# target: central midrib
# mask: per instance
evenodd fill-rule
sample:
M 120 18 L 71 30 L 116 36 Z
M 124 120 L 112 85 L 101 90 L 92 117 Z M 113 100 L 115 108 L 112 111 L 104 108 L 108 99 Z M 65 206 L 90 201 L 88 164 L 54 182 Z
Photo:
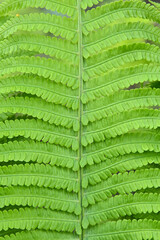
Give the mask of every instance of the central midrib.
M 83 67 L 83 63 L 82 44 L 82 26 L 81 5 L 80 0 L 77 0 L 78 14 L 78 43 L 79 61 L 79 111 L 78 115 L 79 119 L 79 130 L 78 134 L 79 142 L 79 148 L 78 152 L 79 166 L 80 166 L 78 175 L 79 179 L 80 189 L 79 194 L 79 198 L 81 209 L 80 219 L 81 231 L 82 231 L 80 237 L 81 240 L 83 239 L 83 232 L 82 223 L 83 217 L 82 198 L 83 193 L 82 184 L 82 179 L 83 171 L 80 165 L 80 163 L 82 156 L 82 150 L 83 152 L 82 146 L 82 142 L 81 144 L 82 138 L 82 121 L 83 105 L 81 101 L 81 99 L 83 88 L 83 81 L 82 77 Z

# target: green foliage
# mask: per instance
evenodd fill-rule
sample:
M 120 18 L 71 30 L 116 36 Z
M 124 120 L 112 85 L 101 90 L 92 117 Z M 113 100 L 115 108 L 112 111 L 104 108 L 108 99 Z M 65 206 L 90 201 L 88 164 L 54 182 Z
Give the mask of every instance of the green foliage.
M 28 0 L 3 0 L 0 5 L 0 162 L 0 240 L 64 240 L 78 240 L 160 240 L 160 161 L 160 90 L 159 86 L 160 76 L 160 5 L 150 0 L 148 4 L 141 0 Z

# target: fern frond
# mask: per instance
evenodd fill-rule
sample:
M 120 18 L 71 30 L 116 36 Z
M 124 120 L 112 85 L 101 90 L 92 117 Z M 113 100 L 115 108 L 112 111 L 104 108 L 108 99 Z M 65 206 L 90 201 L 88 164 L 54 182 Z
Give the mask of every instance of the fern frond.
M 69 149 L 67 149 L 54 145 L 31 141 L 11 141 L 13 142 L 3 143 L 5 144 L 0 144 L 0 162 L 4 162 L 7 163 L 11 161 L 18 162 L 32 162 L 39 163 L 50 164 L 50 166 L 54 166 L 54 165 L 68 168 L 72 168 L 76 172 L 79 168 L 79 166 L 76 152 Z
M 42 186 L 53 189 L 53 188 L 60 189 L 65 189 L 69 192 L 74 191 L 72 192 L 77 192 L 79 191 L 79 187 L 78 183 L 77 174 L 72 171 L 68 169 L 67 170 L 58 168 L 59 167 L 54 167 L 46 166 L 42 164 L 24 164 L 26 165 L 21 164 L 21 165 L 6 166 L 2 166 L 0 169 L 0 176 L 1 174 L 0 185 L 3 186 L 35 186 L 42 187 Z
M 160 23 L 160 15 L 158 11 L 152 6 L 143 2 L 140 0 L 136 0 L 134 1 L 117 1 L 110 4 L 106 4 L 102 6 L 95 9 L 94 8 L 86 13 L 87 14 L 83 14 L 84 21 L 84 25 L 83 32 L 86 36 L 90 31 L 92 31 L 96 29 L 102 28 L 109 24 L 113 22 L 123 21 L 125 22 L 130 20 L 131 18 L 136 19 L 141 19 L 141 21 L 148 20 Z
M 0 157 L 0 240 L 41 240 L 62 239 L 71 240 L 75 239 L 88 240 L 147 240 L 160 239 L 160 186 L 160 90 L 158 82 L 160 78 L 160 11 L 143 0 L 39 0 L 2 0 L 0 4 Z
M 159 127 L 160 127 L 160 111 L 158 110 L 146 109 L 134 110 L 123 112 L 120 114 L 114 114 L 111 116 L 101 120 L 97 122 L 95 122 L 87 126 L 82 137 L 82 142 L 83 146 L 86 146 L 94 142 L 98 142 L 103 141 L 106 139 L 112 138 L 129 132 L 132 131 L 144 128 L 149 129 L 155 129 Z
M 4 237 L 1 237 L 1 240 L 29 240 L 39 240 L 40 238 L 45 239 L 49 239 L 56 238 L 56 240 L 61 240 L 62 238 L 68 240 L 77 240 L 79 239 L 77 235 L 74 235 L 70 233 L 64 232 L 66 233 L 61 232 L 59 233 L 55 231 L 51 230 L 53 231 L 46 230 L 48 231 L 40 230 L 32 230 L 28 231 L 24 230 L 25 231 L 21 231 L 14 234 L 13 233 L 9 235 L 5 235 Z
M 130 216 L 134 214 L 147 213 L 157 213 L 160 211 L 160 207 L 159 203 L 160 199 L 160 195 L 151 193 L 149 194 L 138 193 L 134 194 L 129 194 L 124 196 L 122 195 L 107 199 L 107 200 L 94 205 L 88 208 L 85 216 L 83 220 L 83 227 L 86 229 L 90 225 L 95 225 L 108 220 L 115 220 L 121 217 Z
M 3 26 L 4 27 L 0 27 L 0 31 L 1 39 L 6 38 L 11 35 L 15 33 L 17 33 L 17 31 L 41 31 L 45 33 L 51 33 L 58 37 L 59 36 L 66 39 L 76 43 L 77 42 L 77 38 L 76 21 L 74 21 L 69 18 L 65 18 L 65 20 L 60 16 L 56 16 L 49 14 L 40 13 L 40 14 L 35 13 L 27 15 L 23 15 L 18 18 L 15 17 L 7 21 Z
M 0 212 L 0 218 L 2 219 L 0 223 L 0 230 L 6 230 L 16 228 L 14 229 L 29 230 L 39 229 L 48 230 L 55 230 L 58 232 L 62 231 L 63 232 L 73 232 L 75 229 L 78 234 L 80 234 L 80 228 L 78 220 L 73 214 L 68 215 L 68 214 L 61 212 L 53 212 L 52 210 L 38 209 L 22 208 L 18 210 L 12 210 Z
M 93 57 L 90 57 L 86 62 L 86 69 L 93 67 L 95 68 L 99 66 L 100 65 L 104 67 L 106 62 L 108 62 L 107 60 L 114 58 L 115 56 L 119 57 L 123 56 L 127 53 L 132 53 L 132 61 L 135 60 L 141 60 L 146 58 L 147 61 L 152 61 L 152 59 L 156 62 L 158 62 L 160 51 L 159 47 L 148 43 L 134 43 L 132 44 L 124 45 L 117 48 L 113 48 L 110 50 L 104 51 L 100 54 L 93 55 L 95 60 L 93 60 Z M 119 65 L 117 66 L 118 63 L 113 65 L 117 68 Z M 127 61 L 128 60 L 124 59 L 124 62 L 127 63 Z M 153 55 L 149 55 L 152 54 L 153 52 Z M 135 55 L 133 54 L 136 53 Z
M 155 66 L 155 64 L 141 64 L 136 66 L 120 69 L 114 69 L 110 71 L 103 75 L 103 76 L 91 79 L 85 83 L 85 87 L 84 92 L 82 96 L 82 100 L 84 104 L 97 99 L 103 96 L 108 96 L 119 91 L 120 89 L 124 89 L 129 87 L 135 84 L 147 82 L 151 82 L 158 81 L 160 80 L 159 72 L 160 70 L 159 66 Z
M 48 125 L 47 123 L 40 120 L 29 119 L 23 120 L 25 119 L 22 119 L 13 121 L 11 120 L 0 123 L 0 138 L 2 138 L 5 136 L 9 138 L 13 138 L 17 136 L 22 136 L 26 138 L 30 138 L 34 140 L 45 142 L 49 142 L 51 144 L 58 144 L 62 146 L 64 146 L 68 148 L 72 147 L 73 151 L 78 149 L 78 141 L 76 136 L 73 131 L 68 130 L 60 127 L 57 128 L 56 126 L 52 125 Z
M 50 166 L 41 164 L 24 164 L 26 165 L 20 164 L 22 165 L 14 165 L 4 166 L 0 167 L 0 185 L 3 186 L 33 186 L 44 187 L 54 189 L 52 188 L 61 189 L 65 189 L 69 192 L 73 191 L 78 193 L 79 189 L 78 181 L 77 177 L 77 173 L 72 171 L 68 169 L 61 169 L 57 167 L 54 166 L 54 168 Z
M 83 206 L 86 207 L 89 205 L 95 204 L 96 202 L 100 202 L 109 198 L 118 193 L 119 194 L 126 194 L 134 192 L 138 190 L 149 188 L 157 188 L 159 187 L 160 177 L 160 171 L 157 167 L 157 169 L 153 169 L 149 168 L 151 169 L 145 169 L 133 171 L 122 173 L 112 175 L 109 179 L 102 182 L 94 186 L 89 186 L 85 192 L 83 202 Z
M 109 159 L 109 158 L 105 161 L 98 163 L 100 164 L 96 164 L 89 166 L 89 165 L 85 167 L 83 178 L 83 186 L 85 189 L 88 185 L 88 184 L 92 185 L 96 185 L 98 183 L 102 182 L 102 181 L 107 179 L 118 172 L 123 173 L 127 171 L 135 170 L 144 166 L 148 166 L 148 165 L 153 163 L 159 165 L 160 163 L 160 157 L 159 153 L 155 152 L 143 152 L 145 153 L 140 153 L 128 154 L 120 156 L 118 156 L 115 158 Z
M 10 55 L 19 51 L 21 52 L 23 50 L 30 51 L 34 51 L 40 54 L 44 54 L 48 56 L 55 57 L 59 59 L 63 60 L 72 64 L 78 64 L 78 60 L 77 45 L 70 42 L 64 39 L 58 39 L 55 37 L 44 36 L 39 34 L 38 36 L 32 33 L 32 34 L 27 33 L 27 36 L 26 34 L 16 35 L 11 36 L 8 38 L 0 42 L 1 55 L 6 58 L 6 55 Z
M 159 37 L 160 31 L 158 27 L 152 25 L 147 23 L 135 22 L 130 22 L 132 23 L 117 24 L 113 26 L 110 27 L 108 26 L 90 34 L 84 38 L 85 42 L 84 46 L 83 53 L 84 58 L 89 58 L 87 57 L 92 56 L 97 53 L 101 53 L 104 49 L 113 47 L 113 44 L 122 44 L 126 42 L 124 41 L 131 40 L 137 40 L 141 41 L 143 38 L 143 42 L 145 40 L 149 40 L 155 42 L 155 43 L 159 43 Z
M 58 126 L 60 125 L 63 126 L 67 128 L 73 128 L 76 132 L 78 129 L 78 122 L 76 114 L 76 112 L 70 110 L 63 107 L 59 105 L 55 105 L 44 101 L 38 98 L 20 97 L 13 97 L 5 99 L 1 98 L 1 100 L 0 113 L 7 112 L 17 113 L 28 114 L 28 115 L 39 119 L 43 119 L 43 121 L 48 122 L 53 125 L 53 123 Z
M 19 206 L 21 207 L 28 206 L 36 208 L 42 208 L 55 210 L 66 211 L 64 212 L 74 213 L 79 216 L 81 210 L 80 207 L 79 202 L 77 198 L 77 195 L 72 193 L 72 194 L 62 190 L 51 189 L 47 188 L 39 188 L 31 186 L 32 187 L 20 187 L 16 186 L 18 187 L 12 187 L 0 188 L 0 208 L 4 208 L 6 206 Z
M 94 78 L 103 74 L 112 69 L 124 66 L 126 64 L 130 64 L 133 62 L 144 60 L 147 62 L 151 63 L 155 63 L 159 64 L 160 62 L 160 51 L 158 47 L 153 46 L 149 44 L 141 43 L 142 44 L 137 43 L 139 44 L 133 44 L 126 46 L 119 47 L 114 49 L 114 48 L 108 51 L 104 51 L 103 53 L 95 55 L 87 60 L 87 63 L 84 69 L 83 80 L 87 82 L 90 78 Z
M 62 83 L 63 85 L 67 85 L 68 87 L 72 87 L 73 89 L 78 87 L 78 80 L 77 73 L 78 69 L 73 67 L 72 65 L 66 64 L 59 61 L 55 59 L 49 59 L 38 57 L 31 56 L 33 57 L 31 57 L 27 56 L 24 56 L 20 57 L 11 57 L 0 61 L 1 66 L 0 69 L 0 77 L 11 74 L 19 73 L 29 73 L 36 74 L 45 78 L 47 78 L 57 83 Z
M 0 79 L 0 93 L 3 94 L 8 94 L 12 92 L 20 92 L 18 91 L 25 93 L 35 95 L 38 97 L 40 97 L 48 102 L 59 104 L 68 108 L 72 108 L 73 110 L 77 110 L 79 106 L 78 105 L 78 91 L 70 88 L 68 87 L 66 90 L 66 86 L 52 82 L 49 80 L 35 75 L 29 74 L 22 74 L 24 75 L 20 75 L 12 77 L 8 77 L 8 78 L 4 77 Z
M 154 90 L 146 88 L 147 89 L 135 89 L 127 91 L 125 90 L 120 91 L 118 95 L 114 94 L 108 97 L 100 98 L 94 102 L 90 102 L 86 105 L 84 113 L 82 120 L 83 124 L 87 126 L 88 122 L 93 122 L 107 117 L 116 113 L 121 113 L 128 110 L 135 109 L 146 108 L 155 106 L 159 106 L 159 97 L 160 93 L 159 89 L 154 89 Z
M 142 130 L 141 133 L 131 133 L 112 139 L 107 139 L 103 142 L 92 144 L 87 147 L 86 146 L 86 151 L 81 161 L 81 166 L 83 167 L 88 164 L 91 165 L 95 163 L 98 163 L 107 159 L 105 158 L 111 158 L 126 154 L 140 152 L 138 153 L 142 153 L 146 151 L 152 151 L 159 152 L 159 147 L 160 149 L 159 142 L 160 138 L 159 133 L 155 134 L 155 132 L 144 132 L 142 133 Z
M 136 240 L 146 239 L 150 240 L 155 239 L 159 239 L 160 235 L 160 229 L 159 231 L 160 226 L 160 222 L 155 220 L 150 220 L 144 219 L 134 220 L 128 220 L 108 221 L 107 223 L 90 228 L 86 231 L 86 235 L 89 240 L 91 239 L 98 240 L 102 239 L 105 240 L 119 240 L 119 239 L 123 240 L 127 239 L 132 240 L 138 239 Z
M 16 11 L 18 10 L 32 7 L 33 8 L 45 8 L 49 10 L 60 12 L 60 13 L 70 15 L 68 16 L 73 16 L 77 15 L 76 6 L 76 1 L 74 0 L 63 0 L 60 2 L 59 2 L 55 0 L 50 0 L 46 2 L 35 0 L 29 0 L 31 1 L 25 0 L 17 0 L 19 1 L 11 0 L 6 0 L 6 1 L 1 3 L 0 8 L 0 13 L 1 15 L 5 15 L 11 12 Z

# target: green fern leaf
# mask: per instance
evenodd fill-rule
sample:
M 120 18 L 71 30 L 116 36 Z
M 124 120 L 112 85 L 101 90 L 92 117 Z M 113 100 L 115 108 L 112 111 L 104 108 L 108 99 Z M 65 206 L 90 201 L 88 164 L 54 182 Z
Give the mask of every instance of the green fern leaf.
M 107 161 L 101 162 L 94 165 L 89 166 L 86 166 L 86 170 L 84 173 L 83 181 L 83 185 L 87 188 L 88 184 L 92 185 L 96 185 L 98 183 L 102 182 L 102 181 L 107 179 L 113 175 L 111 174 L 116 174 L 117 172 L 124 173 L 128 171 L 139 169 L 150 164 L 159 164 L 160 160 L 160 156 L 159 153 L 155 152 L 146 152 L 142 154 L 138 153 L 128 154 L 116 157 L 116 158 L 107 159 Z
M 23 50 L 30 51 L 34 51 L 38 54 L 44 54 L 52 57 L 56 57 L 57 59 L 66 60 L 66 62 L 69 62 L 73 64 L 77 63 L 78 65 L 77 46 L 73 44 L 66 40 L 66 41 L 60 39 L 49 37 L 44 36 L 39 34 L 38 36 L 33 34 L 23 34 L 19 36 L 12 36 L 5 40 L 0 43 L 1 54 L 5 57 L 11 55 L 9 54 L 17 53 L 20 49 L 20 53 Z
M 24 187 L 16 186 L 18 187 L 14 187 L 2 188 L 0 190 L 0 200 L 1 198 L 0 208 L 5 208 L 3 207 L 13 205 L 20 206 L 26 206 L 42 208 L 42 207 L 48 209 L 65 211 L 66 212 L 73 213 L 73 212 L 77 215 L 79 215 L 81 210 L 79 206 L 78 201 L 76 198 L 76 194 L 73 194 L 60 190 L 44 188 L 39 188 L 31 186 L 32 187 Z
M 18 232 L 14 234 L 6 235 L 4 237 L 0 237 L 4 240 L 22 240 L 20 239 L 26 240 L 30 239 L 31 240 L 39 240 L 40 238 L 40 237 L 44 239 L 49 239 L 56 238 L 57 240 L 61 240 L 62 238 L 68 240 L 77 240 L 78 238 L 78 236 L 74 235 L 70 233 L 71 234 L 64 232 L 66 233 L 59 233 L 55 231 L 49 231 L 51 230 L 46 231 L 42 230 L 29 230 L 31 231 L 23 230 L 25 231 Z
M 66 92 L 66 88 L 62 85 L 58 85 L 52 82 L 52 85 L 50 81 L 51 80 L 46 79 L 42 77 L 39 77 L 35 75 L 26 74 L 22 75 L 19 74 L 14 77 L 2 78 L 0 82 L 0 93 L 3 94 L 9 94 L 13 92 L 19 92 L 19 91 L 27 94 L 31 94 L 32 96 L 37 95 L 35 96 L 40 97 L 48 102 L 59 104 L 68 108 L 72 108 L 73 110 L 77 110 L 78 108 L 78 91 L 76 90 L 70 89 L 68 86 L 67 90 L 67 94 Z
M 42 163 L 46 164 L 50 164 L 52 166 L 57 165 L 55 166 L 60 166 L 69 168 L 73 168 L 76 172 L 78 169 L 78 162 L 76 158 L 77 156 L 75 151 L 71 151 L 65 148 L 62 148 L 57 145 L 43 144 L 41 142 L 29 141 L 11 141 L 0 145 L 0 149 L 1 156 L 0 161 L 3 162 L 11 162 L 9 161 L 22 162 L 36 162 L 40 164 Z
M 0 7 L 0 13 L 5 15 L 11 12 L 30 7 L 35 8 L 33 7 L 39 8 L 37 7 L 44 8 L 45 8 L 49 10 L 60 12 L 64 14 L 66 14 L 70 16 L 75 16 L 73 15 L 77 14 L 76 9 L 76 1 L 74 0 L 63 0 L 60 2 L 59 2 L 55 0 L 50 0 L 46 2 L 34 0 L 29 1 L 25 0 L 26 1 L 19 0 L 15 2 L 14 0 L 10 1 L 11 0 L 6 0 L 8 1 L 3 2 Z
M 60 213 L 54 212 L 50 210 L 45 210 L 41 209 L 37 210 L 37 209 L 21 208 L 23 209 L 16 210 L 2 211 L 1 214 L 1 220 L 3 217 L 3 219 L 0 224 L 0 229 L 2 230 L 6 230 L 16 228 L 18 228 L 22 230 L 26 229 L 27 230 L 37 229 L 50 230 L 57 230 L 58 232 L 62 231 L 63 232 L 67 231 L 68 232 L 73 232 L 74 229 L 76 229 L 77 233 L 80 233 L 80 226 L 79 228 L 77 217 L 71 214 L 69 215 L 64 213 Z M 43 215 L 44 219 L 42 221 L 42 217 Z M 12 218 L 14 218 L 14 222 L 13 223 Z
M 83 56 L 86 58 L 95 54 L 108 48 L 113 48 L 113 42 L 115 46 L 124 46 L 125 43 L 129 44 L 133 42 L 141 42 L 147 40 L 155 42 L 155 43 L 159 43 L 159 37 L 160 32 L 159 28 L 155 26 L 148 23 L 138 22 L 128 22 L 130 23 L 118 24 L 118 23 L 112 26 L 108 26 L 99 30 L 97 30 L 98 34 L 95 33 L 97 32 L 92 32 L 87 36 L 84 37 L 85 45 L 84 43 Z
M 1 38 L 5 38 L 18 31 L 36 31 L 34 30 L 42 31 L 45 33 L 50 32 L 56 36 L 60 35 L 68 40 L 72 40 L 73 42 L 77 42 L 76 23 L 67 18 L 66 18 L 64 22 L 60 16 L 58 20 L 57 17 L 53 15 L 47 14 L 40 13 L 42 14 L 33 14 L 20 16 L 19 18 L 13 18 L 5 23 L 0 29 Z M 37 27 L 37 23 L 38 25 L 38 30 Z
M 122 239 L 124 240 L 127 238 L 131 240 L 135 239 L 139 240 L 147 238 L 150 240 L 155 238 L 156 239 L 160 238 L 159 226 L 159 222 L 155 220 L 139 219 L 141 220 L 128 220 L 108 221 L 107 223 L 103 224 L 100 226 L 89 229 L 91 230 L 86 231 L 87 238 L 89 239 L 93 239 L 98 240 L 102 238 L 106 240 L 118 240 Z
M 125 21 L 125 22 L 131 19 L 131 18 L 135 19 L 139 19 L 143 22 L 145 20 L 150 21 L 159 22 L 159 18 L 160 16 L 159 14 L 154 7 L 151 6 L 146 4 L 140 0 L 136 0 L 134 1 L 116 1 L 110 4 L 105 4 L 105 5 L 92 10 L 87 12 L 87 14 L 84 14 L 84 27 L 83 32 L 84 34 L 88 34 L 89 32 L 99 28 L 101 28 L 113 22 L 119 21 Z
M 67 148 L 73 147 L 75 151 L 76 150 L 78 149 L 78 142 L 75 135 L 71 135 L 74 134 L 70 131 L 66 129 L 66 134 L 64 134 L 64 129 L 59 127 L 60 128 L 58 128 L 53 125 L 50 126 L 45 122 L 37 120 L 28 120 L 21 119 L 19 120 L 12 121 L 7 121 L 0 123 L 0 138 L 7 137 L 10 139 L 18 136 L 22 136 L 26 138 L 30 138 L 34 140 L 40 141 L 42 138 L 42 142 L 48 142 L 52 144 L 54 143 L 61 146 L 65 146 Z
M 72 240 L 76 239 L 87 240 L 160 240 L 160 130 L 160 91 L 159 87 L 160 75 L 160 18 L 159 5 L 152 1 L 136 0 L 35 0 L 3 0 L 0 4 L 0 157 L 0 240 L 46 240 L 50 239 L 63 240 Z

